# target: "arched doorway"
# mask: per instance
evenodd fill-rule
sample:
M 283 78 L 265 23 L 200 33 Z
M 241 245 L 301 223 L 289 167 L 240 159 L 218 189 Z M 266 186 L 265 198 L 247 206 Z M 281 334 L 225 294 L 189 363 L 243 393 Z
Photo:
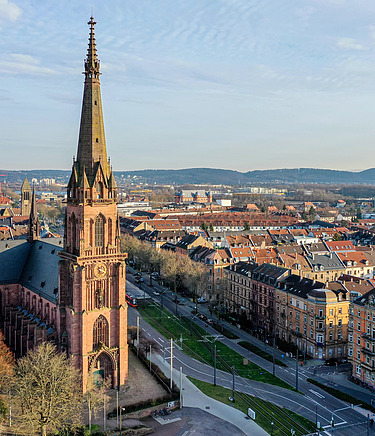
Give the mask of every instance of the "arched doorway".
M 114 364 L 112 360 L 108 354 L 104 352 L 100 353 L 95 362 L 93 370 L 93 381 L 94 385 L 101 385 L 104 380 L 110 380 L 111 387 L 113 387 Z

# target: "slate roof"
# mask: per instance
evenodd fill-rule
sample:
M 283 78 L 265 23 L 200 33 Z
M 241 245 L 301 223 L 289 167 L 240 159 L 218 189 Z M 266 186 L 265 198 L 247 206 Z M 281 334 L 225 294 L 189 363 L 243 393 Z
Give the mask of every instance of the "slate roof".
M 280 286 L 284 291 L 284 289 L 289 293 L 303 298 L 307 298 L 307 294 L 314 289 L 319 288 L 324 288 L 324 284 L 320 282 L 317 282 L 311 279 L 301 277 L 294 274 L 283 278 L 280 281 Z
M 6 240 L 0 241 L 0 284 L 16 283 L 19 282 L 31 245 L 24 239 L 19 239 L 17 240 Z
M 36 241 L 31 245 L 25 240 L 5 241 L 0 241 L 0 283 L 18 283 L 38 294 L 50 301 L 55 303 L 58 296 L 58 265 L 60 258 L 57 253 L 62 250 L 62 238 L 49 238 L 47 243 L 44 240 Z
M 311 266 L 313 268 L 317 270 L 341 270 L 345 268 L 343 264 L 340 260 L 338 256 L 335 252 L 331 252 L 328 254 L 316 254 L 306 255 L 307 260 Z
M 267 263 L 263 263 L 265 264 L 260 265 L 256 268 L 254 270 L 252 274 L 253 279 L 258 281 L 267 282 L 271 284 L 275 284 L 277 279 L 278 281 L 286 272 L 287 274 L 289 270 L 285 268 L 279 267 L 275 265 Z

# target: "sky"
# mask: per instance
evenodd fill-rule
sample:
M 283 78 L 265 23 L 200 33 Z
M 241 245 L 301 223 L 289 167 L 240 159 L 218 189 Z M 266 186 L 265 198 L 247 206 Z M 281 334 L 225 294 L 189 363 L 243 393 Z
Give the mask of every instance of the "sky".
M 168 169 L 199 167 L 234 169 L 244 172 L 257 169 L 305 167 L 358 170 L 375 167 L 375 0 L 59 0 L 0 0 L 0 114 L 1 118 L 0 169 L 70 169 L 73 157 L 76 153 L 84 78 L 82 74 L 88 39 L 88 21 L 92 9 L 97 24 L 95 33 L 102 74 L 101 87 L 108 154 L 115 170 Z

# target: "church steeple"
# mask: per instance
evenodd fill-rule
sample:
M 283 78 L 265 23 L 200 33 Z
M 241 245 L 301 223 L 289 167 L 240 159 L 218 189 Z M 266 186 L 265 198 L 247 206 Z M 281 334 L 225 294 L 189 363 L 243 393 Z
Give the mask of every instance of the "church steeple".
M 28 238 L 29 242 L 32 242 L 40 238 L 40 224 L 38 216 L 36 202 L 35 187 L 33 184 L 33 188 L 31 204 L 31 208 L 29 220 L 29 227 Z
M 102 107 L 99 76 L 100 76 L 100 62 L 97 56 L 96 42 L 95 38 L 94 27 L 96 23 L 92 16 L 88 23 L 90 27 L 89 40 L 87 52 L 87 56 L 84 63 L 85 69 L 84 73 L 85 77 L 84 89 L 78 147 L 77 158 L 73 166 L 77 176 L 77 180 L 70 180 L 76 186 L 80 186 L 84 178 L 84 171 L 91 188 L 99 181 L 96 179 L 98 172 L 102 172 L 104 180 L 101 182 L 106 186 L 111 174 L 111 170 L 107 156 Z

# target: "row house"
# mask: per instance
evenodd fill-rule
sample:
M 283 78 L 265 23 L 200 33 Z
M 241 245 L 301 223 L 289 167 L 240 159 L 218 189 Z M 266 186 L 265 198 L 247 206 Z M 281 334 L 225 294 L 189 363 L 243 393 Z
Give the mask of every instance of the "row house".
M 375 387 L 375 289 L 372 290 L 355 300 L 351 307 L 349 324 L 348 347 L 348 354 L 349 360 L 352 364 L 352 375 L 366 383 L 370 386 Z
M 204 265 L 207 275 L 208 281 L 206 290 L 203 294 L 203 297 L 208 300 L 217 303 L 222 303 L 223 293 L 226 288 L 226 278 L 223 272 L 224 267 L 228 266 L 232 262 L 231 253 L 226 249 L 216 249 L 200 246 L 190 253 L 191 259 Z
M 229 283 L 228 287 L 224 293 L 224 305 L 227 311 L 235 315 L 240 319 L 245 317 L 256 333 L 264 339 L 273 337 L 295 345 L 305 354 L 318 359 L 341 358 L 345 357 L 347 353 L 348 328 L 350 297 L 350 291 L 342 284 L 337 282 L 326 284 L 294 274 L 288 269 L 270 264 L 257 265 L 253 262 L 241 262 L 225 268 Z
M 311 279 L 303 278 L 295 275 L 291 275 L 277 284 L 276 292 L 276 337 L 294 345 L 305 354 L 317 359 L 343 358 L 346 354 L 348 328 L 349 305 L 350 303 L 349 292 L 343 287 L 334 290 L 324 289 L 324 284 Z

